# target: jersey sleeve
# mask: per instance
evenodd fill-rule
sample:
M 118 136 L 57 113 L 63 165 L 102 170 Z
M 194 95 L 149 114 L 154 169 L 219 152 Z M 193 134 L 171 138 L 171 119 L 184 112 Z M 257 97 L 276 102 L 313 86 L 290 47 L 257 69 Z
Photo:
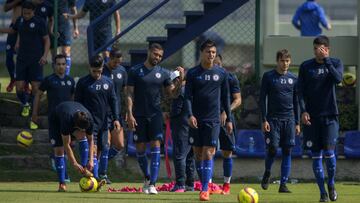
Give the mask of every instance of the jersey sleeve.
M 266 119 L 267 113 L 267 103 L 268 89 L 269 85 L 267 81 L 267 75 L 265 72 L 262 78 L 260 93 L 260 108 L 261 110 L 262 122 L 264 122 L 268 119 Z
M 300 109 L 301 113 L 306 112 L 304 93 L 305 89 L 305 81 L 306 83 L 305 76 L 304 68 L 303 64 L 301 64 L 299 70 L 299 72 L 297 84 L 297 91 L 299 102 Z
M 225 72 L 224 74 L 224 78 L 221 85 L 221 103 L 227 116 L 226 120 L 227 122 L 231 122 L 230 118 L 231 118 L 230 98 L 229 87 L 229 80 L 228 78 L 229 76 L 230 75 Z
M 21 21 L 22 17 L 21 16 L 17 18 L 14 25 L 13 24 L 12 29 L 15 29 L 13 30 L 18 31 L 22 20 Z
M 127 86 L 134 86 L 135 84 L 135 69 L 131 68 L 133 69 L 130 69 L 128 76 L 127 82 Z
M 188 117 L 193 116 L 192 108 L 193 92 L 193 79 L 191 75 L 191 71 L 188 71 L 186 75 L 185 93 L 185 106 Z
M 230 93 L 233 94 L 239 93 L 241 92 L 240 85 L 239 81 L 236 75 L 232 74 L 231 75 L 232 79 L 231 82 L 230 87 L 231 85 Z
M 123 87 L 127 85 L 128 81 L 128 73 L 125 71 L 127 70 L 123 71 Z
M 75 90 L 75 101 L 76 101 L 83 104 L 84 98 L 83 93 L 84 95 L 84 89 L 83 80 L 80 79 L 77 84 Z
M 298 88 L 297 86 L 298 82 L 296 78 L 295 79 L 295 83 L 293 93 L 294 91 L 293 98 L 293 105 L 295 120 L 296 125 L 299 125 L 300 121 L 300 112 L 299 107 L 298 92 Z
M 46 24 L 45 21 L 41 19 L 40 21 L 39 32 L 40 36 L 44 37 L 44 36 L 48 35 L 48 29 Z

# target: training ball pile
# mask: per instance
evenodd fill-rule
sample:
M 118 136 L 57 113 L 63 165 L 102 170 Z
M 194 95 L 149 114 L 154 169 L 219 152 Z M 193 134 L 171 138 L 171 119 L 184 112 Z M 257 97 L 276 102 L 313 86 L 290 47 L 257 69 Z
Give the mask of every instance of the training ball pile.
M 98 187 L 98 183 L 96 179 L 93 177 L 83 177 L 82 179 L 81 177 L 79 184 L 81 192 L 96 192 Z
M 257 192 L 253 189 L 249 187 L 246 187 L 240 191 L 238 195 L 238 202 L 241 203 L 258 203 L 259 197 Z
M 17 143 L 19 146 L 27 148 L 28 147 L 33 143 L 33 138 L 30 132 L 26 131 L 21 131 L 17 136 Z
M 343 77 L 343 81 L 342 82 L 343 86 L 345 86 L 350 87 L 355 86 L 356 82 L 356 75 L 352 73 L 344 73 Z

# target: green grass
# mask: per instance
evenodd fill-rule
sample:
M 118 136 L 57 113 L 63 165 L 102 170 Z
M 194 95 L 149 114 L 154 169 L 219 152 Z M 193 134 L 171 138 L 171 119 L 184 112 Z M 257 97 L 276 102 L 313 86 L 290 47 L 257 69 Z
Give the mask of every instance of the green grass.
M 84 202 L 88 203 L 93 202 L 115 202 L 119 203 L 124 202 L 129 203 L 133 202 L 140 203 L 144 202 L 149 203 L 154 202 L 170 202 L 174 203 L 189 202 L 198 202 L 198 192 L 190 192 L 178 194 L 167 192 L 162 192 L 157 195 L 148 195 L 136 193 L 110 193 L 104 190 L 97 193 L 82 193 L 79 191 L 77 183 L 72 183 L 68 184 L 68 192 L 64 193 L 60 193 L 56 192 L 57 188 L 57 183 L 53 182 L 30 182 L 26 183 L 14 182 L 9 182 L 5 183 L 0 183 L 0 202 L 24 202 L 28 203 L 37 202 L 74 202 L 79 203 Z M 269 189 L 266 191 L 261 190 L 259 184 L 232 184 L 232 194 L 228 196 L 216 195 L 211 195 L 211 202 L 237 202 L 236 193 L 245 186 L 251 187 L 258 191 L 260 198 L 260 202 L 273 203 L 318 202 L 319 198 L 318 190 L 316 184 L 302 183 L 301 184 L 289 185 L 289 188 L 294 192 L 290 194 L 279 194 L 277 191 L 277 185 L 272 184 Z M 360 188 L 359 184 L 345 183 L 337 183 L 337 188 L 339 195 L 338 203 L 360 202 Z M 115 183 L 110 186 L 119 189 L 120 188 L 126 185 L 136 187 L 140 187 L 141 183 Z

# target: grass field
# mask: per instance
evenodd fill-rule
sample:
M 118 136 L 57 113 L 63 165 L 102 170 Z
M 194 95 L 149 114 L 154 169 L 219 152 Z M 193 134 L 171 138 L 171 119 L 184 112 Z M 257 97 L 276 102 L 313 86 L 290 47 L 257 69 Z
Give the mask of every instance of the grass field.
M 25 183 L 15 182 L 8 182 L 6 183 L 0 183 L 0 202 L 24 202 L 28 203 L 37 202 L 45 202 L 50 203 L 61 202 L 72 203 L 70 202 L 83 203 L 97 202 L 100 203 L 109 202 L 126 203 L 137 202 L 135 203 L 166 202 L 172 203 L 191 202 L 198 202 L 198 192 L 176 193 L 162 192 L 157 195 L 148 195 L 137 193 L 109 193 L 104 188 L 101 192 L 95 193 L 80 193 L 77 182 L 68 184 L 68 192 L 64 193 L 60 193 L 56 192 L 57 187 L 57 183 L 53 182 L 29 182 Z M 269 190 L 265 191 L 261 190 L 259 184 L 232 184 L 232 194 L 228 196 L 216 195 L 211 195 L 211 202 L 237 202 L 237 193 L 242 188 L 246 186 L 251 187 L 258 191 L 260 198 L 259 202 L 270 203 L 299 203 L 318 202 L 319 198 L 318 190 L 315 184 L 305 183 L 289 185 L 289 189 L 294 192 L 290 194 L 279 194 L 277 191 L 279 185 L 271 184 Z M 337 188 L 339 195 L 338 203 L 355 203 L 360 202 L 360 185 L 355 183 L 337 183 Z M 115 183 L 110 186 L 118 189 L 126 185 L 131 186 L 140 187 L 141 183 Z

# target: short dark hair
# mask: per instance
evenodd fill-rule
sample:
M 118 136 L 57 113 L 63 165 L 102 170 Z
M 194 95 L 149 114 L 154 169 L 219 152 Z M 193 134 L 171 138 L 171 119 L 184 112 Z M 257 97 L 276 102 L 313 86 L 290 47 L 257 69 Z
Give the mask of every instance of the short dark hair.
M 122 57 L 122 53 L 120 49 L 116 48 L 112 48 L 112 50 L 110 52 L 110 57 L 113 58 L 118 58 Z
M 56 64 L 57 59 L 65 59 L 66 61 L 66 56 L 62 54 L 58 54 L 54 57 L 54 61 Z
M 35 4 L 34 4 L 30 1 L 26 1 L 28 0 L 24 1 L 23 2 L 21 5 L 24 10 L 24 8 L 27 9 L 35 10 L 36 7 Z
M 75 126 L 80 128 L 81 129 L 86 129 L 90 127 L 90 120 L 89 116 L 86 112 L 78 111 L 74 114 L 74 122 Z
M 211 47 L 216 47 L 216 43 L 213 41 L 209 39 L 208 39 L 202 43 L 200 47 L 200 51 L 202 51 L 206 48 Z
M 151 43 L 149 46 L 149 50 L 151 50 L 151 51 L 155 49 L 164 50 L 162 46 L 158 43 Z
M 321 36 L 318 36 L 314 39 L 313 44 L 314 45 L 324 45 L 325 47 L 329 47 L 330 45 L 330 41 L 328 37 L 324 35 L 319 35 Z
M 103 66 L 104 60 L 102 56 L 100 55 L 97 55 L 93 56 L 90 60 L 90 66 L 93 68 L 101 68 Z
M 277 51 L 276 56 L 276 61 L 277 61 L 283 57 L 287 58 L 291 58 L 291 56 L 290 52 L 286 49 L 282 49 L 282 50 Z

